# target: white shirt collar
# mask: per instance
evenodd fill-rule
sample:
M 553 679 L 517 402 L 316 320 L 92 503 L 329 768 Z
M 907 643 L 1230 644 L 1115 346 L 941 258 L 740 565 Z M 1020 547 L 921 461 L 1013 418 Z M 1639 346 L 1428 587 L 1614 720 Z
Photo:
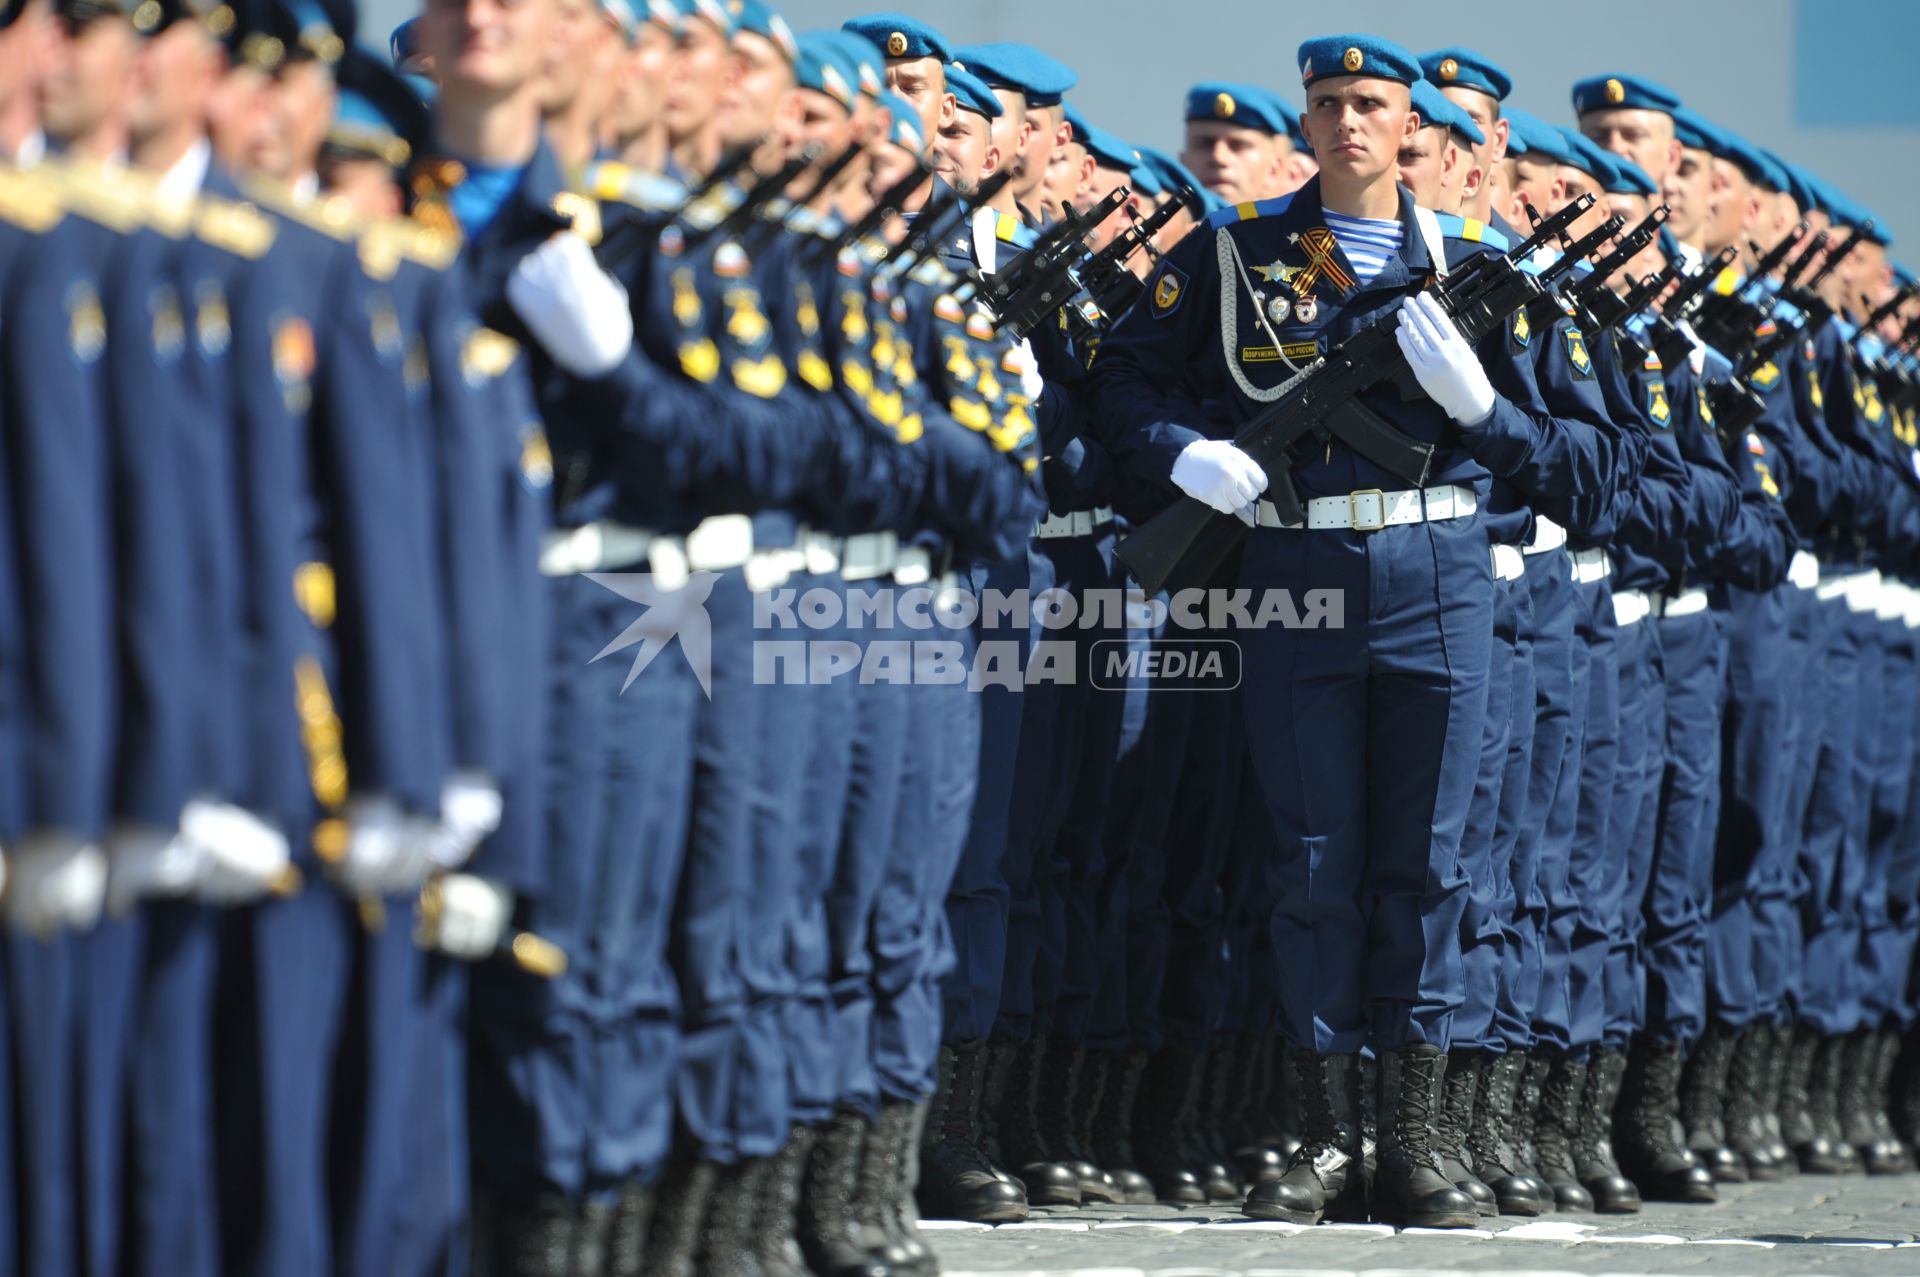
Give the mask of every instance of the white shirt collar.
M 291 184 L 291 195 L 296 202 L 304 204 L 317 198 L 319 191 L 319 180 L 317 172 L 309 172 Z
M 11 157 L 13 165 L 20 169 L 32 168 L 39 164 L 44 157 L 47 149 L 45 132 L 36 129 L 23 140 L 16 153 Z
M 194 142 L 183 155 L 160 176 L 157 183 L 158 194 L 164 199 L 172 201 L 184 201 L 198 194 L 205 182 L 211 164 L 211 144 L 207 138 L 201 137 Z

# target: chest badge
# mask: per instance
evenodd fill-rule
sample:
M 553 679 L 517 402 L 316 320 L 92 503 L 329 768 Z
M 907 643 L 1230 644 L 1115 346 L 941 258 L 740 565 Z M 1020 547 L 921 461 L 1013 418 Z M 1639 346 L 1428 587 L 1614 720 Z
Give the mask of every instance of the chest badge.
M 1294 305 L 1294 316 L 1301 324 L 1312 324 L 1317 320 L 1318 310 L 1318 300 L 1311 296 L 1302 296 Z
M 1287 296 L 1278 296 L 1267 303 L 1267 314 L 1274 325 L 1281 325 L 1287 322 L 1292 310 L 1292 302 Z

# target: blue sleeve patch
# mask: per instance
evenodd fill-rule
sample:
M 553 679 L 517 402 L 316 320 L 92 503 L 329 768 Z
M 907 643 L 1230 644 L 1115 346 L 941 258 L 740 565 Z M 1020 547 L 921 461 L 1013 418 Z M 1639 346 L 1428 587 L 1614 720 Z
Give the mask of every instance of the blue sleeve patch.
M 1169 318 L 1176 313 L 1185 297 L 1189 281 L 1187 275 L 1169 261 L 1163 261 L 1159 271 L 1152 284 L 1149 298 L 1152 314 L 1157 319 Z

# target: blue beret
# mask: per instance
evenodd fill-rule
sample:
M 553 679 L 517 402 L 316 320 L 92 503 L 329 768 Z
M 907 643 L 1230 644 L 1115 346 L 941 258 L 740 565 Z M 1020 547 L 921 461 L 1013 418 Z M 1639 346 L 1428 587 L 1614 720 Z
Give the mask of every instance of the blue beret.
M 1442 88 L 1455 87 L 1475 89 L 1503 102 L 1511 90 L 1511 78 L 1503 69 L 1480 53 L 1463 47 L 1453 46 L 1432 51 L 1420 56 L 1419 62 L 1427 80 Z
M 1436 127 L 1457 132 L 1474 145 L 1484 145 L 1485 136 L 1465 111 L 1444 97 L 1438 88 L 1428 81 L 1422 80 L 1411 85 L 1413 109 L 1420 115 L 1424 127 Z
M 866 38 L 891 59 L 917 59 L 931 57 L 945 63 L 951 61 L 950 47 L 945 37 L 934 28 L 916 19 L 897 13 L 882 13 L 850 19 L 842 25 L 842 29 Z
M 1297 52 L 1303 87 L 1323 78 L 1358 75 L 1395 80 L 1409 85 L 1423 78 L 1422 68 L 1412 54 L 1397 44 L 1373 36 L 1361 34 L 1342 34 L 1311 39 L 1302 43 Z
M 431 135 L 431 114 L 427 103 L 383 58 L 357 45 L 347 50 L 338 63 L 336 112 L 325 143 L 330 150 L 384 161 L 395 168 L 403 168 L 426 149 Z
M 923 136 L 921 118 L 912 103 L 890 89 L 883 89 L 877 100 L 879 105 L 888 110 L 892 116 L 887 139 L 893 144 L 918 155 L 924 155 L 927 150 L 927 139 Z
M 855 77 L 859 91 L 869 97 L 876 98 L 885 90 L 885 57 L 870 40 L 846 30 L 835 30 L 822 33 L 845 53 L 843 67 L 850 68 Z
M 1916 278 L 1911 270 L 1898 263 L 1890 263 L 1890 267 L 1896 286 L 1902 288 L 1910 287 L 1916 282 Z
M 1606 109 L 1623 108 L 1647 109 L 1670 114 L 1682 104 L 1679 97 L 1670 90 L 1649 80 L 1631 76 L 1598 76 L 1579 81 L 1572 88 L 1572 100 L 1576 114 Z
M 1195 85 L 1189 90 L 1186 100 L 1186 120 L 1212 120 L 1252 129 L 1272 135 L 1289 133 L 1287 111 L 1283 103 L 1271 93 L 1256 86 L 1235 82 L 1213 81 Z
M 417 52 L 416 25 L 418 18 L 414 17 L 406 20 L 395 27 L 389 37 L 389 55 L 392 66 L 397 70 L 404 66 Z
M 1684 148 L 1712 152 L 1716 151 L 1718 128 L 1690 108 L 1678 107 L 1671 112 L 1676 134 Z
M 1282 129 L 1298 149 L 1307 149 L 1307 141 L 1300 127 L 1298 110 L 1278 93 L 1262 89 L 1260 93 L 1268 105 L 1270 114 L 1280 122 Z
M 764 0 L 735 0 L 738 31 L 756 34 L 772 42 L 791 63 L 797 59 L 797 49 L 794 33 L 786 21 Z
M 959 109 L 973 111 L 991 120 L 1003 114 L 1003 109 L 992 89 L 977 77 L 953 64 L 946 65 L 946 87 L 956 98 Z
M 637 35 L 642 22 L 630 0 L 598 0 L 598 5 L 603 14 L 612 22 L 619 31 L 624 40 L 631 44 Z
M 1134 192 L 1144 197 L 1157 197 L 1163 193 L 1164 188 L 1156 168 L 1148 162 L 1145 154 L 1136 147 L 1131 149 L 1141 158 L 1129 171 L 1129 185 Z
M 1616 157 L 1574 130 L 1562 128 L 1559 131 L 1565 140 L 1570 154 L 1563 162 L 1590 175 L 1605 190 L 1612 190 L 1620 181 L 1615 166 Z
M 1755 146 L 1739 135 L 1728 129 L 1722 128 L 1717 131 L 1721 149 L 1713 151 L 1716 157 L 1726 159 L 1739 167 L 1751 182 L 1770 185 L 1774 175 L 1770 175 L 1770 166 Z
M 1651 178 L 1637 163 L 1609 152 L 1608 158 L 1614 170 L 1613 181 L 1608 183 L 1606 188 L 1609 193 L 1638 195 L 1651 197 L 1658 194 L 1658 188 Z
M 959 47 L 953 50 L 952 58 L 990 86 L 1020 91 L 1032 106 L 1051 106 L 1059 104 L 1065 94 L 1077 85 L 1078 79 L 1072 70 L 1048 55 L 1027 45 L 1015 43 L 992 43 Z
M 1502 116 L 1510 122 L 1509 152 L 1513 152 L 1515 139 L 1521 144 L 1521 151 L 1545 162 L 1573 165 L 1575 161 L 1564 136 L 1559 130 L 1526 111 L 1516 108 L 1505 108 Z
M 1172 155 L 1155 148 L 1141 146 L 1136 148 L 1140 153 L 1144 163 L 1153 168 L 1159 178 L 1161 187 L 1170 194 L 1175 194 L 1184 188 L 1197 193 L 1205 190 L 1198 178 Z
M 736 30 L 732 14 L 722 0 L 674 0 L 675 5 L 683 19 L 704 18 L 714 25 L 730 39 Z
M 1089 126 L 1085 142 L 1087 149 L 1094 156 L 1098 166 L 1125 171 L 1131 174 L 1132 170 L 1141 163 L 1141 157 L 1134 147 L 1107 131 L 1096 126 Z
M 851 110 L 856 94 L 854 83 L 855 72 L 842 45 L 827 32 L 809 31 L 798 36 L 795 64 L 796 82 L 800 88 L 821 92 Z
M 1801 210 L 1806 211 L 1814 206 L 1815 198 L 1807 174 L 1797 166 L 1788 163 L 1772 152 L 1767 152 L 1768 157 L 1784 176 L 1787 180 L 1786 193 L 1790 194 Z
M 309 58 L 331 65 L 339 62 L 353 42 L 352 30 L 355 17 L 350 4 L 344 18 L 335 12 L 335 7 L 315 0 L 278 0 L 277 7 L 287 16 L 297 33 L 294 41 L 287 44 L 285 52 L 288 61 Z

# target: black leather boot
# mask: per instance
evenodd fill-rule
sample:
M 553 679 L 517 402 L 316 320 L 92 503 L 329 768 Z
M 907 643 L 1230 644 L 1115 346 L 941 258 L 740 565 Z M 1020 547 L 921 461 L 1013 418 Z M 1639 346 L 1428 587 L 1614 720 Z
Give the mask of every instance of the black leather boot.
M 611 1277 L 635 1277 L 642 1272 L 649 1227 L 654 1208 L 654 1190 L 635 1181 L 624 1188 L 615 1203 L 606 1246 L 606 1273 Z
M 1302 1144 L 1292 1155 L 1282 1179 L 1254 1185 L 1246 1200 L 1243 1211 L 1254 1218 L 1313 1224 L 1328 1216 L 1350 1221 L 1366 1216 L 1365 1155 L 1361 1132 L 1359 1057 L 1353 1055 L 1321 1056 L 1309 1051 L 1288 1051 L 1300 1107 Z
M 1000 1146 L 1007 1159 L 1007 1167 L 1024 1185 L 1029 1204 L 1079 1205 L 1082 1200 L 1078 1176 L 1071 1168 L 1058 1162 L 1046 1144 L 1040 1127 L 1037 1106 L 1042 1043 L 1038 1038 L 1008 1048 L 1004 1091 L 994 1117 Z
M 1523 1052 L 1524 1063 L 1517 1086 L 1512 1120 L 1509 1127 L 1508 1140 L 1516 1159 L 1515 1170 L 1532 1188 L 1545 1209 L 1552 1210 L 1554 1203 L 1554 1193 L 1539 1169 L 1539 1158 L 1535 1142 L 1537 1116 L 1542 1100 L 1542 1092 L 1549 1063 L 1530 1052 Z
M 1140 1163 L 1132 1142 L 1133 1117 L 1146 1064 L 1145 1052 L 1090 1052 L 1089 1066 L 1098 1072 L 1091 1105 L 1088 1143 L 1094 1162 L 1113 1176 L 1122 1204 L 1151 1204 L 1157 1200 L 1152 1181 L 1138 1169 Z
M 1680 1088 L 1680 1118 L 1686 1134 L 1686 1146 L 1718 1182 L 1745 1182 L 1748 1177 L 1747 1162 L 1732 1148 L 1727 1119 L 1729 1070 L 1735 1051 L 1734 1032 L 1717 1022 L 1711 1022 L 1687 1059 Z
M 814 1277 L 893 1277 L 893 1269 L 865 1249 L 854 1205 L 859 1168 L 871 1125 L 859 1112 L 843 1110 L 819 1130 L 803 1176 L 795 1236 Z
M 1588 1212 L 1594 1208 L 1593 1195 L 1580 1183 L 1573 1151 L 1579 1125 L 1580 1098 L 1586 1084 L 1587 1065 L 1570 1060 L 1564 1053 L 1542 1049 L 1535 1052 L 1536 1061 L 1548 1066 L 1535 1121 L 1535 1141 L 1541 1173 L 1552 1194 L 1556 1210 Z
M 1163 1048 L 1150 1056 L 1144 1071 L 1132 1127 L 1141 1170 L 1150 1179 L 1160 1200 L 1187 1203 L 1204 1203 L 1208 1198 L 1204 1173 L 1181 1134 L 1192 1126 L 1200 1082 L 1198 1055 L 1175 1048 Z
M 1676 1135 L 1682 1050 L 1678 1042 L 1656 1041 L 1643 1035 L 1633 1042 L 1620 1100 L 1614 1113 L 1614 1143 L 1624 1173 L 1640 1188 L 1643 1197 L 1665 1201 L 1710 1203 L 1718 1199 L 1711 1173 L 1688 1156 Z
M 809 1126 L 796 1124 L 791 1128 L 788 1142 L 770 1162 L 756 1223 L 756 1252 L 764 1277 L 808 1277 L 806 1263 L 796 1236 L 797 1218 L 804 1174 L 813 1143 L 814 1133 Z
M 645 1277 L 698 1277 L 697 1261 L 708 1202 L 719 1172 L 712 1163 L 678 1161 L 670 1164 L 655 1194 L 655 1208 L 640 1273 Z
M 1838 1089 L 1840 1122 L 1845 1142 L 1855 1151 L 1864 1170 L 1869 1174 L 1886 1175 L 1902 1172 L 1902 1152 L 1897 1141 L 1886 1142 L 1875 1120 L 1875 1114 L 1884 1108 L 1884 1094 L 1880 1089 L 1880 1036 L 1877 1030 L 1861 1029 L 1848 1036 L 1843 1045 L 1841 1076 Z
M 1894 1080 L 1901 1049 L 1900 1037 L 1894 1030 L 1883 1028 L 1876 1033 L 1877 1048 L 1872 1085 L 1873 1104 L 1870 1116 L 1882 1158 L 1887 1159 L 1897 1173 L 1915 1170 L 1913 1150 L 1896 1130 L 1891 1116 L 1895 1100 Z
M 1920 1027 L 1909 1031 L 1904 1040 L 1896 1043 L 1896 1061 L 1891 1084 L 1891 1117 L 1896 1134 L 1910 1147 L 1920 1148 Z
M 1526 1056 L 1516 1053 L 1493 1055 L 1480 1052 L 1461 1052 L 1467 1058 L 1464 1066 L 1475 1073 L 1478 1083 L 1472 1123 L 1468 1129 L 1467 1146 L 1473 1171 L 1495 1196 L 1499 1213 L 1524 1217 L 1538 1216 L 1550 1207 L 1551 1202 L 1518 1167 L 1519 1159 L 1508 1140 L 1520 1078 L 1526 1066 Z
M 1185 1134 L 1191 1157 L 1201 1172 L 1203 1185 L 1210 1201 L 1233 1201 L 1241 1196 L 1242 1188 L 1231 1160 L 1224 1134 L 1224 1114 L 1230 1099 L 1233 1072 L 1230 1048 L 1224 1045 L 1199 1053 L 1200 1084 L 1193 1105 L 1195 1120 Z
M 1596 1047 L 1589 1062 L 1585 1086 L 1580 1095 L 1577 1136 L 1573 1148 L 1576 1174 L 1590 1194 L 1596 1211 L 1609 1214 L 1638 1213 L 1643 1205 L 1639 1190 L 1621 1171 L 1612 1147 L 1612 1123 L 1626 1068 L 1626 1057 L 1612 1048 Z
M 1812 1109 L 1811 1077 L 1820 1042 L 1819 1035 L 1810 1027 L 1802 1025 L 1792 1029 L 1789 1036 L 1779 1109 L 1783 1137 L 1794 1154 L 1796 1164 L 1802 1172 L 1816 1174 L 1838 1174 L 1844 1167 L 1829 1141 L 1816 1129 Z
M 573 1247 L 573 1271 L 577 1273 L 602 1273 L 607 1271 L 612 1229 L 618 1206 L 618 1198 L 602 1201 L 587 1201 L 582 1204 Z
M 1433 1126 L 1440 1113 L 1447 1057 L 1438 1047 L 1422 1044 L 1379 1055 L 1379 1138 L 1374 1188 L 1376 1218 L 1403 1226 L 1466 1228 L 1476 1225 L 1479 1213 L 1472 1198 L 1453 1185 L 1442 1172 L 1432 1140 Z
M 1797 1147 L 1803 1170 L 1816 1173 L 1851 1174 L 1860 1170 L 1857 1156 L 1846 1142 L 1840 1123 L 1840 1080 L 1844 1067 L 1847 1038 L 1843 1036 L 1819 1036 L 1816 1040 L 1806 1088 L 1806 1110 L 1813 1135 L 1803 1154 Z
M 577 1202 L 563 1196 L 553 1195 L 522 1202 L 476 1200 L 473 1218 L 472 1277 L 570 1277 L 580 1211 Z
M 916 1232 L 910 1241 L 896 1217 L 896 1203 L 902 1188 L 915 1107 L 905 1101 L 886 1100 L 864 1140 L 855 1180 L 853 1207 L 857 1238 L 862 1249 L 898 1275 L 931 1273 L 934 1259 Z
M 1270 1064 L 1271 1124 L 1277 1137 L 1273 1143 L 1284 1159 L 1290 1160 L 1303 1141 L 1301 1136 L 1302 1122 L 1298 1097 L 1298 1082 L 1294 1070 L 1291 1050 L 1283 1040 L 1274 1036 Z
M 1036 1117 L 1042 1140 L 1053 1161 L 1074 1173 L 1083 1202 L 1113 1203 L 1120 1200 L 1120 1192 L 1112 1176 L 1093 1162 L 1090 1151 L 1080 1144 L 1075 1132 L 1087 1099 L 1083 1083 L 1085 1049 L 1064 1040 L 1035 1037 L 1035 1052 L 1040 1065 L 1036 1093 Z
M 697 1270 L 701 1277 L 763 1277 L 755 1236 L 768 1169 L 766 1159 L 746 1159 L 718 1170 L 700 1230 Z
M 1023 1221 L 1028 1215 L 1028 1203 L 1022 1186 L 997 1174 L 985 1151 L 982 1116 L 987 1067 L 985 1048 L 978 1042 L 941 1047 L 938 1062 L 938 1083 L 921 1148 L 921 1199 L 932 1216 L 983 1222 Z
M 1231 1113 L 1227 1131 L 1232 1166 L 1247 1185 L 1276 1180 L 1285 1172 L 1285 1158 L 1278 1150 L 1275 1139 L 1268 1130 L 1271 1107 L 1273 1037 L 1267 1035 L 1240 1037 L 1235 1048 L 1235 1092 L 1240 1101 Z
M 1769 1051 L 1773 1038 L 1767 1026 L 1751 1025 L 1733 1041 L 1724 1087 L 1723 1125 L 1728 1149 L 1739 1160 L 1746 1179 L 1763 1182 L 1776 1181 L 1785 1174 L 1773 1153 L 1765 1118 L 1769 1081 Z M 1716 1178 L 1738 1182 L 1742 1176 L 1723 1176 L 1716 1170 Z
M 901 1174 L 889 1204 L 887 1226 L 889 1234 L 907 1256 L 909 1271 L 924 1277 L 935 1277 L 939 1272 L 939 1263 L 928 1240 L 918 1227 L 919 1215 L 916 1205 L 920 1169 L 917 1151 L 922 1143 L 924 1128 L 929 1116 L 929 1105 L 924 1102 L 908 1107 L 899 1139 Z
M 1783 1135 L 1782 1099 L 1792 1038 L 1791 1027 L 1778 1025 L 1755 1025 L 1748 1031 L 1758 1034 L 1762 1041 L 1763 1083 L 1761 1122 L 1765 1132 L 1765 1150 L 1781 1174 L 1787 1178 L 1800 1174 L 1799 1164 Z M 1752 1175 L 1751 1159 L 1748 1172 Z
M 1434 1139 L 1442 1171 L 1448 1180 L 1474 1200 L 1478 1214 L 1491 1216 L 1498 1213 L 1497 1198 L 1493 1191 L 1473 1173 L 1468 1164 L 1467 1137 L 1473 1121 L 1482 1055 L 1475 1051 L 1456 1051 L 1450 1057 Z

